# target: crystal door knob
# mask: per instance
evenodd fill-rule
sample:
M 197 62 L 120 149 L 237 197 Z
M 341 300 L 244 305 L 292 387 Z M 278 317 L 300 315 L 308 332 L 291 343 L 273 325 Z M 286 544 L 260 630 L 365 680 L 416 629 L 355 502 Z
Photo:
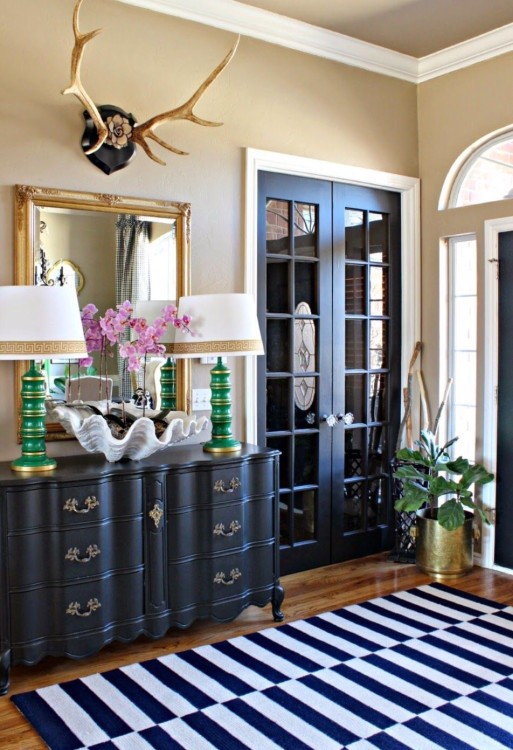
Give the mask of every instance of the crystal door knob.
M 332 414 L 328 415 L 324 414 L 321 417 L 321 422 L 326 422 L 328 426 L 332 428 L 338 424 L 338 423 L 342 422 L 346 425 L 352 424 L 354 421 L 354 415 L 350 412 L 343 414 L 340 413 L 336 415 Z

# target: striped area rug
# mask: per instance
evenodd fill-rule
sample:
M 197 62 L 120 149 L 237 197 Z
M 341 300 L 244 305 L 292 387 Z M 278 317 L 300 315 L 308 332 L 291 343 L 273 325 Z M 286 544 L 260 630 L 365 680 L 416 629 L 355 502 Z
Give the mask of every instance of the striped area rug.
M 244 636 L 11 697 L 52 750 L 278 750 L 470 750 L 496 750 L 513 747 L 513 608 L 434 583 Z

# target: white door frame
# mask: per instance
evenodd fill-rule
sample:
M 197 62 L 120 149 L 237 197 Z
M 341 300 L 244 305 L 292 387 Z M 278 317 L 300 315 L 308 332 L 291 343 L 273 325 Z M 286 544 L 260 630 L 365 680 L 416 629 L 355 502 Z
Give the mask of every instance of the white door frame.
M 497 437 L 498 413 L 496 396 L 498 383 L 498 352 L 499 348 L 498 329 L 498 294 L 499 290 L 497 268 L 499 236 L 501 232 L 513 231 L 513 216 L 484 221 L 484 332 L 484 379 L 483 406 L 484 410 L 483 433 L 483 461 L 489 470 L 495 474 L 497 470 Z M 495 524 L 488 526 L 483 524 L 482 532 L 481 555 L 476 557 L 481 566 L 512 574 L 513 570 L 499 566 L 494 564 L 495 537 Z M 496 500 L 496 483 L 492 482 L 482 487 L 483 507 L 490 511 L 493 519 L 495 519 Z
M 401 264 L 402 288 L 401 292 L 402 330 L 401 383 L 405 383 L 410 358 L 416 341 L 420 341 L 420 179 L 330 162 L 261 150 L 246 148 L 245 216 L 245 267 L 244 290 L 256 299 L 257 285 L 257 222 L 258 200 L 258 171 L 268 171 L 369 187 L 398 192 L 401 197 L 401 245 L 402 249 Z M 256 357 L 245 357 L 245 408 L 244 412 L 246 441 L 253 443 L 257 442 L 257 394 Z

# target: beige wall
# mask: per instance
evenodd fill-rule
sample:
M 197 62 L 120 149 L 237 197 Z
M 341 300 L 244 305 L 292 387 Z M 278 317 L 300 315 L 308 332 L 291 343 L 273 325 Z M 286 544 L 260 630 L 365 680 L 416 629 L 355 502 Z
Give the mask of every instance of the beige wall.
M 43 245 L 49 265 L 57 264 L 63 259 L 71 261 L 81 271 L 84 281 L 83 287 L 78 296 L 81 308 L 91 300 L 102 312 L 109 307 L 114 307 L 116 299 L 116 271 L 115 264 L 116 230 L 115 225 L 117 216 L 113 213 L 88 212 L 72 215 L 42 210 L 39 215 L 46 222 L 46 229 L 43 235 Z
M 513 123 L 513 105 L 505 90 L 505 83 L 513 79 L 513 54 L 507 54 L 419 85 L 419 157 L 421 181 L 422 228 L 422 338 L 424 343 L 422 367 L 425 374 L 431 399 L 438 405 L 439 389 L 443 389 L 446 383 L 439 383 L 439 362 L 444 353 L 439 354 L 439 250 L 441 238 L 469 232 L 476 232 L 478 245 L 478 297 L 483 300 L 485 266 L 483 240 L 484 220 L 513 215 L 511 200 L 439 212 L 438 204 L 445 177 L 458 157 L 478 140 Z M 478 348 L 482 353 L 484 345 L 483 317 L 480 313 Z M 484 364 L 482 356 L 479 363 L 478 390 L 482 389 Z M 482 425 L 478 425 L 478 434 L 482 433 Z
M 72 97 L 59 94 L 69 83 L 73 0 L 18 0 L 4 4 L 0 29 L 0 79 L 1 103 L 0 174 L 0 284 L 13 283 L 13 184 L 24 184 L 191 202 L 192 206 L 192 289 L 194 293 L 243 290 L 243 206 L 244 148 L 251 147 L 315 158 L 418 177 L 417 106 L 415 85 L 245 38 L 229 68 L 206 93 L 196 110 L 201 117 L 225 122 L 222 128 L 205 129 L 185 122 L 161 127 L 157 133 L 191 154 L 183 158 L 157 149 L 167 162 L 166 168 L 153 163 L 141 151 L 129 168 L 107 177 L 84 158 L 79 144 L 83 128 L 80 103 Z M 119 105 L 143 120 L 184 101 L 223 57 L 235 39 L 232 34 L 107 0 L 85 0 L 81 14 L 82 31 L 102 27 L 104 32 L 87 47 L 82 78 L 96 103 Z M 19 452 L 15 442 L 12 363 L 0 362 L 0 459 L 10 459 Z M 240 402 L 241 368 L 235 372 L 235 401 Z M 52 444 L 48 452 L 57 454 L 70 450 L 70 445 Z

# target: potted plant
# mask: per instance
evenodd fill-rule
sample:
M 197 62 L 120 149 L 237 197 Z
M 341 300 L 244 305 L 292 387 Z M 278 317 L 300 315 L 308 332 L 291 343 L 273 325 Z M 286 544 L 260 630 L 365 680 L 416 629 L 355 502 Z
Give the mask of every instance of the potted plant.
M 420 569 L 436 577 L 458 576 L 468 572 L 473 566 L 473 523 L 476 512 L 485 524 L 491 523 L 485 512 L 473 500 L 473 486 L 486 484 L 495 478 L 481 464 L 472 464 L 462 456 L 452 460 L 448 450 L 459 438 L 453 438 L 443 445 L 438 445 L 435 434 L 428 430 L 422 430 L 415 449 L 401 448 L 396 454 L 399 465 L 393 476 L 402 482 L 402 495 L 394 504 L 396 512 L 417 512 L 416 535 L 416 562 Z

